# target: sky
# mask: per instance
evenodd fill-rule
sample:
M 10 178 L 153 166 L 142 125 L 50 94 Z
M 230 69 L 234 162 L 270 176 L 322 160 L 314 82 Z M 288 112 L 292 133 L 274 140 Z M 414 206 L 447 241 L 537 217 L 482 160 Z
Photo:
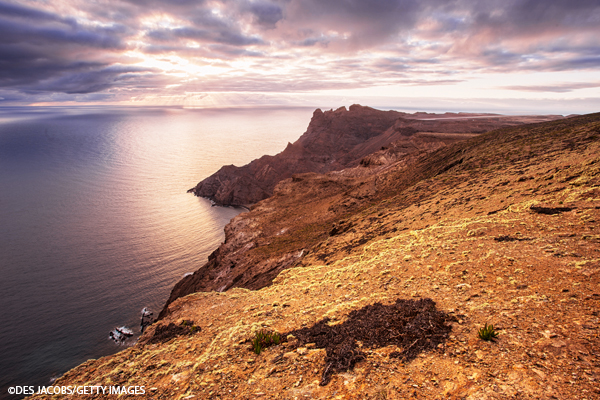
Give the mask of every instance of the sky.
M 504 111 L 508 113 L 583 113 L 600 111 L 600 0 L 169 0 L 0 0 L 0 105 L 71 105 L 75 104 L 176 105 L 191 107 L 269 106 L 339 106 L 357 103 L 378 107 L 449 111 Z

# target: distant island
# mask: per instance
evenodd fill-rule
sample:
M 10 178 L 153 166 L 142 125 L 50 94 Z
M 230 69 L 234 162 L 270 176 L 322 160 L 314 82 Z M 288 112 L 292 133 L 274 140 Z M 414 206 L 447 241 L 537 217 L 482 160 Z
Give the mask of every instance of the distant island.
M 242 167 L 226 166 L 190 190 L 221 205 L 242 205 L 250 208 L 225 226 L 226 241 L 210 255 L 208 262 L 176 285 L 156 324 L 149 326 L 136 345 L 116 354 L 81 364 L 57 380 L 55 385 L 143 385 L 146 393 L 135 398 L 227 399 L 332 398 L 404 399 L 409 398 L 593 398 L 599 395 L 596 378 L 600 372 L 600 346 L 598 342 L 600 295 L 600 113 L 577 116 L 508 116 L 485 114 L 407 114 L 354 105 L 347 109 L 315 111 L 305 134 L 276 156 L 265 156 Z

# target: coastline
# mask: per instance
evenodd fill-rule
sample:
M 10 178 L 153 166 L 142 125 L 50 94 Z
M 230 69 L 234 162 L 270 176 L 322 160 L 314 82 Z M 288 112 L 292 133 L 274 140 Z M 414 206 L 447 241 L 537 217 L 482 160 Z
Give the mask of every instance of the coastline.
M 304 110 L 219 111 L 146 108 L 84 107 L 36 108 L 21 107 L 13 110 L 17 116 L 1 124 L 0 153 L 2 200 L 1 264 L 2 276 L 0 295 L 5 325 L 0 333 L 0 368 L 4 373 L 0 379 L 1 398 L 14 385 L 46 385 L 52 377 L 62 374 L 88 359 L 106 356 L 122 349 L 108 338 L 110 330 L 124 325 L 135 329 L 139 324 L 140 309 L 149 306 L 157 314 L 164 305 L 173 286 L 183 275 L 200 267 L 224 239 L 223 226 L 243 209 L 211 207 L 209 201 L 184 193 L 196 175 L 210 175 L 227 161 L 242 164 L 266 151 L 274 153 L 299 134 L 299 120 L 304 124 L 311 113 Z M 238 127 L 241 119 L 248 130 L 240 133 Z M 277 128 L 264 125 L 265 120 L 271 121 Z
M 187 190 L 186 193 L 191 193 L 195 196 L 198 197 L 203 198 L 210 201 L 212 206 L 222 207 L 227 208 L 238 208 L 243 209 L 249 212 L 252 205 L 229 204 L 221 204 L 216 202 L 215 199 L 209 196 L 203 196 L 197 195 L 195 191 L 195 187 Z

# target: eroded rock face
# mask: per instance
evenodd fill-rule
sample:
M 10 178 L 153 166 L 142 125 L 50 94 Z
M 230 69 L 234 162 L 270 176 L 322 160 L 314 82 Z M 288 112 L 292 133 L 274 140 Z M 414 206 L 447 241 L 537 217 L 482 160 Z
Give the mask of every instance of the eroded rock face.
M 242 167 L 230 165 L 224 167 L 189 190 L 197 196 L 208 198 L 220 205 L 249 206 L 271 196 L 277 183 L 296 174 L 309 172 L 324 173 L 357 166 L 362 158 L 395 142 L 391 156 L 369 161 L 381 164 L 393 162 L 404 156 L 421 151 L 430 151 L 455 141 L 465 139 L 470 134 L 478 134 L 498 128 L 519 125 L 524 123 L 555 119 L 560 116 L 506 116 L 487 114 L 436 114 L 420 113 L 410 114 L 393 111 L 382 111 L 358 105 L 351 105 L 348 110 L 344 107 L 328 111 L 315 110 L 306 132 L 295 143 L 289 143 L 284 151 L 274 156 L 263 156 Z
M 343 193 L 354 188 L 357 178 L 351 177 L 322 175 L 314 173 L 304 173 L 283 181 L 276 186 L 273 196 L 254 205 L 249 212 L 237 215 L 225 228 L 225 242 L 209 256 L 208 262 L 194 273 L 181 279 L 173 289 L 167 302 L 169 304 L 176 299 L 191 293 L 211 291 L 225 291 L 233 287 L 241 287 L 251 289 L 259 289 L 268 285 L 281 271 L 297 264 L 306 255 L 306 249 L 326 235 L 325 228 L 330 225 L 339 212 L 327 209 L 343 197 Z M 361 186 L 359 197 L 367 194 L 368 190 Z M 166 305 L 158 318 L 164 318 L 167 309 Z
M 277 183 L 298 173 L 311 172 L 323 173 L 344 168 L 353 160 L 347 160 L 347 156 L 356 146 L 373 137 L 380 135 L 394 123 L 403 113 L 392 111 L 381 111 L 353 104 L 348 111 L 344 106 L 336 110 L 323 112 L 319 109 L 315 111 L 307 130 L 297 142 L 288 144 L 284 151 L 274 156 L 264 156 L 242 167 L 238 167 L 231 165 L 222 167 L 219 171 L 202 181 L 189 191 L 200 197 L 206 197 L 221 205 L 238 205 L 249 206 L 272 195 Z M 369 153 L 359 153 L 358 158 Z

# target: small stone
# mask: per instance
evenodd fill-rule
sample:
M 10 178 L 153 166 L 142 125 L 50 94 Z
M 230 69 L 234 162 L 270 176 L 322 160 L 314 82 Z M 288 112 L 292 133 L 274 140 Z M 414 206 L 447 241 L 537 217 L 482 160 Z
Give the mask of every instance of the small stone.
M 538 369 L 534 368 L 531 369 L 531 370 L 538 375 L 541 379 L 545 379 L 546 378 L 546 374 L 542 371 Z

